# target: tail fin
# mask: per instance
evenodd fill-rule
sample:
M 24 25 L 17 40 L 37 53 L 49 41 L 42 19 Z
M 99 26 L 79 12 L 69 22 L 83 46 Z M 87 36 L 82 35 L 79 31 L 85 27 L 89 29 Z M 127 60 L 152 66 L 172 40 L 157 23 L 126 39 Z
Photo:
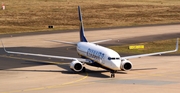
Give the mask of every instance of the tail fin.
M 78 6 L 79 17 L 80 23 L 80 42 L 88 42 L 84 34 L 84 29 L 82 17 L 81 10 L 80 6 Z

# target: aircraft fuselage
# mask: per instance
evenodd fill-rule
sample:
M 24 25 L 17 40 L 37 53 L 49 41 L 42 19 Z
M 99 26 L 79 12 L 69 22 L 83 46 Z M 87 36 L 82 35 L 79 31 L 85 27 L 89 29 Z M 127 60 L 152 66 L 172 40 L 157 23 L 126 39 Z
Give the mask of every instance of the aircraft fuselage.
M 99 45 L 87 42 L 79 42 L 77 45 L 77 50 L 78 54 L 82 56 L 90 59 L 94 62 L 96 62 L 101 65 L 111 70 L 120 70 L 121 60 L 121 59 L 118 53 L 113 50 L 109 49 Z

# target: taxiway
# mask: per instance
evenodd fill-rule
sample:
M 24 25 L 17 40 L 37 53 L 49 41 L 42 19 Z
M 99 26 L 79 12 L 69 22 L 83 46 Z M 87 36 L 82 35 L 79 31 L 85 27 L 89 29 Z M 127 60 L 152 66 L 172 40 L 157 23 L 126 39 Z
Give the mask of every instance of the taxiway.
M 72 92 L 83 93 L 97 93 L 108 92 L 115 93 L 119 92 L 130 93 L 170 93 L 179 93 L 180 79 L 180 67 L 179 69 L 180 62 L 180 58 L 178 55 L 174 56 L 156 56 L 146 57 L 138 59 L 134 59 L 130 60 L 133 64 L 133 70 L 126 72 L 121 72 L 121 71 L 116 74 L 116 78 L 109 78 L 110 73 L 104 69 L 92 67 L 86 65 L 88 69 L 86 73 L 77 74 L 71 71 L 69 67 L 69 60 L 63 60 L 37 57 L 17 55 L 10 55 L 5 53 L 1 46 L 0 53 L 0 93 L 61 93 L 68 93 Z M 76 53 L 75 47 L 57 43 L 45 41 L 46 40 L 58 40 L 75 42 L 79 41 L 79 34 L 78 30 L 73 32 L 61 33 L 49 33 L 29 35 L 28 34 L 16 36 L 12 35 L 7 35 L 1 38 L 8 50 L 36 53 L 66 56 L 75 57 L 79 57 Z M 135 43 L 151 41 L 158 40 L 168 39 L 180 37 L 180 25 L 168 25 L 127 28 L 121 28 L 101 30 L 85 31 L 86 36 L 89 41 L 112 38 L 114 40 L 101 45 L 118 45 Z

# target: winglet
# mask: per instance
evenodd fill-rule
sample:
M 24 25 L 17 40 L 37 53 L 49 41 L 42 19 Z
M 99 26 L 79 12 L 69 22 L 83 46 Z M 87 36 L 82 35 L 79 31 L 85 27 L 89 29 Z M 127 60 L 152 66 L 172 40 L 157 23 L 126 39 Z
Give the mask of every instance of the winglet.
M 178 51 L 179 45 L 179 38 L 177 38 L 176 47 L 175 51 Z
M 1 39 L 1 43 L 3 47 L 4 51 L 8 53 L 8 52 L 5 48 L 4 44 L 3 43 Z

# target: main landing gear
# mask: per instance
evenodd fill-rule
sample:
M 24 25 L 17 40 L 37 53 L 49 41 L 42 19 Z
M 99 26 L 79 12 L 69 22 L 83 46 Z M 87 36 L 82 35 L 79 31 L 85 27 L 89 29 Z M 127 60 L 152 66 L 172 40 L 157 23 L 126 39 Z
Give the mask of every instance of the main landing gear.
M 114 78 L 115 76 L 116 71 L 111 71 L 111 78 Z
M 86 68 L 84 67 L 83 66 L 82 72 L 85 73 L 86 72 Z

